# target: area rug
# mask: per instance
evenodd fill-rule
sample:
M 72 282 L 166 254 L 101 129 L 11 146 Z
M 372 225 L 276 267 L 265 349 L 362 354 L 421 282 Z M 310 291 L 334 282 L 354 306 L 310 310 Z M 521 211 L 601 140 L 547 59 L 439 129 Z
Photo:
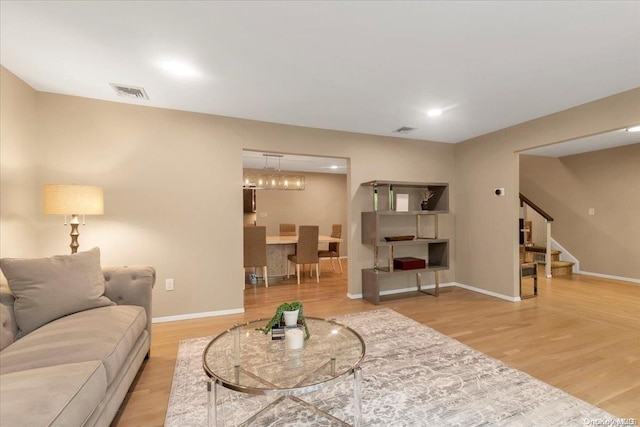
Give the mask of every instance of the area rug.
M 363 425 L 384 427 L 407 426 L 553 426 L 571 425 L 582 426 L 590 420 L 616 420 L 614 416 L 465 345 L 390 309 L 383 309 L 337 317 L 331 319 L 355 329 L 366 342 L 366 354 L 362 364 L 363 384 Z M 207 408 L 206 376 L 202 367 L 202 353 L 212 336 L 182 341 L 179 347 L 165 425 L 173 427 L 206 426 Z M 273 409 L 266 411 L 250 425 L 258 426 L 332 426 L 331 421 L 290 400 L 285 400 Z M 338 418 L 352 422 L 353 380 L 349 377 L 322 390 L 304 395 L 303 399 Z M 237 425 L 270 403 L 274 398 L 246 395 L 218 387 L 219 416 L 226 426 Z

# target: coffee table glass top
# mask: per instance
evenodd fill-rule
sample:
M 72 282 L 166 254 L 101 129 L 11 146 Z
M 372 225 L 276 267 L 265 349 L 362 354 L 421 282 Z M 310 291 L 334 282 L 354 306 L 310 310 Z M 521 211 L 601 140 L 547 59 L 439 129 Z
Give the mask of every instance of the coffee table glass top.
M 265 326 L 269 319 L 262 319 L 235 326 L 219 335 L 210 342 L 203 354 L 203 367 L 208 376 L 227 388 L 251 394 L 283 395 L 303 393 L 319 389 L 344 375 L 351 373 L 358 367 L 365 353 L 365 344 L 361 336 L 348 327 L 332 321 L 307 317 L 306 321 L 311 337 L 305 341 L 302 349 L 288 350 L 284 340 L 272 340 L 271 333 L 265 334 L 257 329 Z

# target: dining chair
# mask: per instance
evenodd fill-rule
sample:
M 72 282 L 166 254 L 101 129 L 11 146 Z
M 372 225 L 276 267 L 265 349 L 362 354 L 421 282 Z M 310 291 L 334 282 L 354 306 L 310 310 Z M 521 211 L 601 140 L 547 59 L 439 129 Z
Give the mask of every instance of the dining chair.
M 335 271 L 334 258 L 337 259 L 340 269 L 341 273 L 344 273 L 343 268 L 341 264 L 339 252 L 339 242 L 330 242 L 328 245 L 328 250 L 318 250 L 318 258 L 330 258 L 331 264 L 333 271 Z M 332 224 L 332 230 L 331 237 L 336 238 L 341 238 L 342 224 Z
M 265 282 L 265 286 L 268 287 L 267 261 L 266 248 L 266 226 L 244 226 L 244 250 L 244 268 L 257 267 L 263 267 L 263 277 Z
M 295 236 L 296 234 L 296 225 L 294 224 L 281 223 L 279 227 L 279 235 L 282 236 Z
M 311 264 L 315 264 L 316 270 L 316 282 L 319 283 L 319 269 L 318 246 L 319 226 L 300 226 L 299 229 L 298 241 L 296 249 L 296 253 L 288 256 L 289 263 L 287 265 L 287 276 L 290 276 L 290 267 L 291 263 L 296 264 L 296 273 L 298 286 L 300 283 L 300 265 Z M 311 273 L 311 277 L 313 277 L 313 273 Z

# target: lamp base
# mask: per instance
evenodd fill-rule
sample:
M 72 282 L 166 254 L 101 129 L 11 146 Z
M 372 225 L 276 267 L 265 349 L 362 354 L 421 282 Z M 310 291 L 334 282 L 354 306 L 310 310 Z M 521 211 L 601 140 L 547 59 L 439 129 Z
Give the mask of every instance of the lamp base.
M 70 232 L 71 239 L 71 243 L 70 245 L 72 255 L 76 253 L 79 246 L 78 239 L 80 233 L 78 232 L 79 220 L 78 215 L 73 214 L 71 219 L 69 223 L 71 226 L 71 234 Z

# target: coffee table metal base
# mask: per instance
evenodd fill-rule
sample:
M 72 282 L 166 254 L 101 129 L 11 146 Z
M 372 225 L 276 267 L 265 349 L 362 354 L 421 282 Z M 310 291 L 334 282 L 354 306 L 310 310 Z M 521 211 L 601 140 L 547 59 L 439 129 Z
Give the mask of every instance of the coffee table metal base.
M 343 426 L 361 427 L 362 423 L 362 375 L 360 366 L 353 369 L 354 393 L 354 423 L 350 424 L 343 420 L 339 419 L 332 415 L 301 399 L 295 395 L 288 394 L 277 397 L 275 400 L 240 424 L 240 427 L 248 426 L 254 421 L 263 413 L 269 410 L 277 405 L 285 399 L 288 398 L 306 407 L 311 409 L 318 414 Z M 212 378 L 207 381 L 208 403 L 208 427 L 218 427 L 224 425 L 224 420 L 218 424 L 217 392 L 216 390 L 218 381 Z

